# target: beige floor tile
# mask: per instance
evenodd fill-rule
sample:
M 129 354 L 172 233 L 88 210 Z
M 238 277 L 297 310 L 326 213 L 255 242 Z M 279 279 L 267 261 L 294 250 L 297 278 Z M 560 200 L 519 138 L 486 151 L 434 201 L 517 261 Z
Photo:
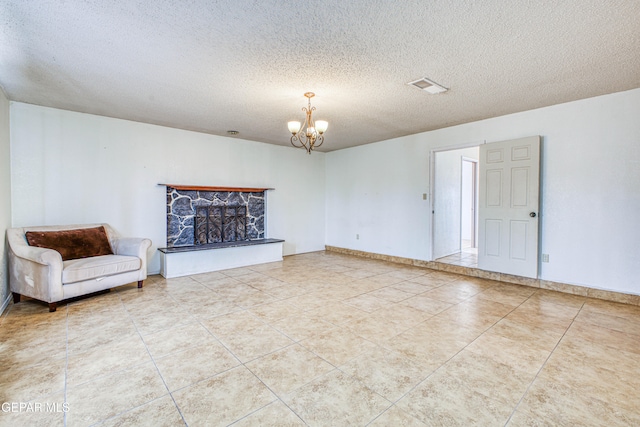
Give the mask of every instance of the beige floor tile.
M 230 351 L 244 363 L 287 346 L 293 343 L 293 341 L 269 325 L 264 324 L 258 327 L 220 336 L 219 339 Z
M 236 297 L 230 298 L 229 301 L 243 308 L 250 308 L 271 302 L 275 302 L 279 299 L 271 295 L 266 292 L 260 291 L 256 291 L 256 292 L 240 295 Z
M 518 410 L 514 412 L 508 423 L 505 425 L 508 427 L 555 427 L 559 425 L 551 420 L 545 418 L 541 416 L 534 415 L 527 412 Z
M 246 364 L 247 367 L 274 392 L 280 396 L 291 392 L 316 378 L 336 368 L 298 344 L 295 344 L 290 346 L 269 354 Z
M 416 325 L 426 320 L 431 317 L 431 315 L 421 310 L 405 304 L 399 303 L 378 310 L 371 314 L 371 317 L 380 319 L 389 322 L 403 326 L 406 329 Z
M 174 352 L 183 350 L 187 348 L 216 342 L 216 340 L 210 332 L 203 326 L 199 323 L 195 322 L 177 326 L 177 327 L 154 333 L 145 336 L 144 341 L 150 354 L 154 359 Z
M 309 292 L 300 295 L 289 298 L 286 301 L 296 306 L 304 311 L 309 311 L 321 307 L 327 303 L 327 298 L 323 293 L 313 292 Z
M 264 291 L 267 293 L 279 299 L 287 299 L 303 295 L 310 292 L 300 285 L 292 284 L 286 284 L 281 286 L 271 288 Z
M 233 427 L 244 427 L 267 426 L 290 427 L 304 426 L 306 425 L 299 417 L 280 401 L 276 401 L 238 421 L 232 424 Z
M 391 403 L 366 387 L 358 380 L 339 371 L 335 370 L 315 380 L 283 398 L 286 404 L 292 409 L 309 425 L 322 426 L 338 426 L 365 425 L 391 406 Z
M 358 336 L 347 329 L 332 329 L 332 330 L 312 336 L 299 342 L 302 346 L 313 352 L 335 366 L 339 366 L 356 357 L 360 354 L 368 349 L 373 348 L 374 344 Z
M 575 320 L 576 322 L 590 324 L 620 332 L 640 336 L 640 314 L 635 318 L 631 318 L 616 316 L 604 313 L 582 310 Z
M 0 404 L 7 402 L 26 402 L 64 390 L 65 384 L 65 376 L 66 358 L 60 358 L 52 359 L 52 358 L 41 363 L 20 367 L 18 363 L 11 363 L 11 367 L 5 366 L 5 359 L 2 359 L 2 364 L 0 368 Z
M 433 371 L 439 367 L 465 347 L 468 343 L 466 340 L 450 336 L 445 339 L 438 335 L 413 328 L 389 340 L 384 346 L 400 353 L 406 357 L 421 365 L 428 370 Z
M 423 427 L 427 425 L 394 405 L 383 413 L 367 426 L 374 427 Z
M 352 269 L 354 270 L 342 272 L 344 275 L 359 279 L 370 277 L 376 275 L 376 273 L 368 270 L 366 269 Z
M 155 363 L 170 391 L 174 391 L 181 388 L 213 376 L 240 365 L 240 361 L 235 357 L 221 344 L 217 342 L 215 342 L 204 345 L 190 348 L 183 351 L 173 353 L 167 356 L 156 359 Z
M 440 271 L 433 271 L 427 276 L 433 280 L 439 280 L 446 283 L 453 282 L 461 279 L 465 277 L 457 274 Z
M 212 299 L 204 300 L 200 299 L 199 301 L 182 305 L 181 307 L 192 315 L 195 319 L 202 320 L 234 312 L 243 310 L 243 308 L 229 301 L 223 300 L 216 300 Z
M 490 332 L 483 334 L 467 346 L 465 350 L 490 358 L 496 362 L 510 366 L 516 370 L 529 375 L 534 375 L 538 373 L 551 353 L 551 350 L 546 350 L 535 347 L 529 346 L 526 341 L 516 341 Z
M 87 351 L 74 353 L 69 355 L 67 369 L 67 385 L 74 386 L 92 380 L 98 377 L 114 373 L 135 365 L 139 365 L 152 360 L 145 346 L 140 337 L 133 336 L 129 338 L 115 343 L 93 348 Z
M 249 311 L 244 310 L 237 312 L 230 313 L 223 315 L 214 317 L 207 319 L 201 321 L 202 325 L 215 335 L 219 337 L 261 327 L 265 325 L 265 322 L 260 319 Z
M 471 304 L 460 303 L 438 314 L 430 319 L 430 322 L 437 322 L 454 323 L 457 325 L 482 331 L 486 330 L 498 322 L 503 316 L 495 313 L 490 310 L 478 310 Z
M 429 375 L 431 371 L 395 351 L 388 350 L 381 347 L 377 347 L 367 351 L 356 358 L 339 367 L 341 371 L 360 380 L 366 386 L 392 402 L 397 400 Z
M 306 312 L 305 315 L 312 318 L 332 323 L 336 325 L 341 325 L 354 320 L 368 316 L 367 312 L 359 309 L 350 305 L 339 302 L 328 302 L 328 303 L 318 308 Z
M 450 282 L 447 280 L 443 280 L 433 276 L 432 274 L 427 274 L 429 275 L 420 276 L 406 280 L 409 282 L 419 284 L 428 288 L 428 290 L 434 289 L 443 285 Z M 397 286 L 396 284 L 392 286 Z
M 580 391 L 572 389 L 559 383 L 560 382 L 537 379 L 528 391 L 518 408 L 519 412 L 527 413 L 537 418 L 541 418 L 555 425 L 566 425 L 570 426 L 587 425 L 618 426 L 631 426 L 640 425 L 640 414 L 636 411 L 632 412 L 613 406 Z
M 249 267 L 241 267 L 237 268 L 229 269 L 225 270 L 221 270 L 220 273 L 230 277 L 237 277 L 249 274 L 256 273 Z
M 560 358 L 565 358 L 572 361 L 574 368 L 579 369 L 583 366 L 596 366 L 608 369 L 632 379 L 640 379 L 640 354 L 626 351 L 610 347 L 606 345 L 577 337 L 573 337 L 565 336 L 560 343 L 553 354 Z
M 430 298 L 423 293 L 419 295 L 409 298 L 401 302 L 400 304 L 404 304 L 422 311 L 430 315 L 435 315 L 453 306 L 453 304 L 445 302 Z
M 222 289 L 231 288 L 242 284 L 242 282 L 231 277 L 224 276 L 223 278 L 218 278 L 209 280 L 201 283 L 204 286 L 213 291 L 217 291 Z
M 155 307 L 157 309 L 147 314 L 139 314 L 135 312 L 131 312 L 131 315 L 140 334 L 145 335 L 173 327 L 179 324 L 187 323 L 195 319 L 184 309 L 176 307 L 163 307 L 165 308 Z
M 373 296 L 390 302 L 395 303 L 405 300 L 415 295 L 415 294 L 398 289 L 394 287 L 389 286 L 367 293 Z
M 545 350 L 552 351 L 561 339 L 565 331 L 565 327 L 558 327 L 552 328 L 548 325 L 532 324 L 528 324 L 514 321 L 504 318 L 497 323 L 488 331 L 515 341 L 527 343 L 529 346 Z
M 482 394 L 465 387 L 459 379 L 438 372 L 430 377 L 397 403 L 398 407 L 429 425 L 454 426 L 504 426 L 512 411 L 512 406 L 496 401 Z
M 313 319 L 304 315 L 298 315 L 285 318 L 271 324 L 275 328 L 294 341 L 300 341 L 309 337 L 326 333 L 331 330 L 337 329 L 336 325 L 317 319 Z
M 342 301 L 343 303 L 369 313 L 373 312 L 382 308 L 387 307 L 392 304 L 391 302 L 378 298 L 370 294 L 363 294 Z
M 367 340 L 375 343 L 381 345 L 390 339 L 407 330 L 410 327 L 404 324 L 389 321 L 381 317 L 372 315 L 362 318 L 356 319 L 343 325 L 355 334 Z
M 228 425 L 262 408 L 276 400 L 276 396 L 257 378 L 243 366 L 230 370 L 173 393 L 174 398 L 187 424 L 195 426 L 209 426 Z
M 67 415 L 67 427 L 90 425 L 99 421 L 104 420 L 154 400 L 169 393 L 153 363 L 149 362 L 112 375 L 104 376 L 95 380 L 73 387 L 69 387 L 67 391 L 67 401 L 69 408 Z
M 543 301 L 575 308 L 580 309 L 587 299 L 586 297 L 577 295 L 573 295 L 565 293 L 543 289 L 538 289 L 531 297 L 531 301 Z
M 127 317 L 116 317 L 104 318 L 100 316 L 100 322 L 89 322 L 85 324 L 75 326 L 69 325 L 68 328 L 67 338 L 68 350 L 70 354 L 87 351 L 97 347 L 113 344 L 130 338 L 140 337 L 133 322 Z
M 252 307 L 249 311 L 257 317 L 268 323 L 272 323 L 290 316 L 300 315 L 303 311 L 302 309 L 292 304 L 286 300 L 280 300 Z
M 54 332 L 49 340 L 39 331 L 33 331 L 27 326 L 23 333 L 7 334 L 0 338 L 0 369 L 23 369 L 29 366 L 42 364 L 51 359 L 56 359 L 65 358 L 66 354 L 66 345 L 64 336 Z
M 566 337 L 576 337 L 614 348 L 620 350 L 640 354 L 640 335 L 628 334 L 611 329 L 590 324 L 578 322 L 574 322 L 567 331 Z
M 599 366 L 581 364 L 580 369 L 575 369 L 577 361 L 570 357 L 563 357 L 554 353 L 547 362 L 538 376 L 539 380 L 553 381 L 581 392 L 583 394 L 615 406 L 633 411 L 640 407 L 640 395 L 636 392 L 640 386 L 640 378 L 631 375 L 627 372 L 622 373 Z
M 625 304 L 591 298 L 587 298 L 583 307 L 582 310 L 586 312 L 593 312 L 628 318 L 634 320 L 640 319 L 640 306 Z
M 118 415 L 103 422 L 97 425 L 104 427 L 121 427 L 147 425 L 157 427 L 168 427 L 184 425 L 184 422 L 172 398 L 167 395 Z
M 450 283 L 426 292 L 421 295 L 429 298 L 445 302 L 452 304 L 457 304 L 470 298 L 478 293 L 478 292 L 468 290 L 463 287 L 461 288 L 453 286 L 453 284 Z
M 458 379 L 467 388 L 510 406 L 515 407 L 522 397 L 531 382 L 535 377 L 535 373 L 527 373 L 517 370 L 511 366 L 495 361 L 491 358 L 467 350 L 463 350 L 446 363 L 438 372 Z
M 416 295 L 421 294 L 434 288 L 432 287 L 409 281 L 405 281 L 391 286 L 392 288 Z

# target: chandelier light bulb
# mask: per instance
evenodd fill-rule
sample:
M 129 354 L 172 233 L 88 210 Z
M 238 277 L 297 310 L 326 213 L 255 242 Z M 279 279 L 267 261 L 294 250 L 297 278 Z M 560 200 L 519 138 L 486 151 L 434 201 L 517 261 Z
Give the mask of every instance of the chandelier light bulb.
M 318 133 L 322 135 L 327 129 L 328 127 L 328 122 L 323 120 L 318 120 L 316 121 L 315 122 L 315 127 Z
M 288 128 L 290 132 L 294 135 L 298 133 L 300 129 L 301 125 L 302 124 L 298 121 L 289 121 L 288 124 Z

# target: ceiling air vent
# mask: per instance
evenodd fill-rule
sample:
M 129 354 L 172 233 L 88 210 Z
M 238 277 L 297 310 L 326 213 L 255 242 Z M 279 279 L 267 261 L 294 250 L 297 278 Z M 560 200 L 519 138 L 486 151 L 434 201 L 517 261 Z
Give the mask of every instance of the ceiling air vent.
M 406 84 L 412 85 L 431 94 L 436 94 L 446 92 L 448 89 L 426 78 L 423 78 Z

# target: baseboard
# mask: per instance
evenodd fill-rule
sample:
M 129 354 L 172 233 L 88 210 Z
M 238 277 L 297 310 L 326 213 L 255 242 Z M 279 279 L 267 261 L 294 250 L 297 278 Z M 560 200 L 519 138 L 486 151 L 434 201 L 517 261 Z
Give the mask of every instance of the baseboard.
M 476 277 L 514 284 L 550 290 L 609 301 L 640 306 L 640 295 L 628 294 L 612 291 L 539 279 L 534 279 L 518 276 L 487 271 L 476 268 L 454 265 L 433 261 L 427 261 L 368 252 L 325 245 L 325 250 L 333 252 L 402 264 L 459 274 L 471 277 Z

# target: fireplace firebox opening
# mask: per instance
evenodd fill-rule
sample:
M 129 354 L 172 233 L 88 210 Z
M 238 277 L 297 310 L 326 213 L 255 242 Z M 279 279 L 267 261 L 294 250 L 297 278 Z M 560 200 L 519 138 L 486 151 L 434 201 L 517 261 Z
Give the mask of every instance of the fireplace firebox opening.
M 195 244 L 198 245 L 248 240 L 246 229 L 247 219 L 247 207 L 244 205 L 228 205 L 226 206 L 200 206 L 196 207 L 195 223 Z

